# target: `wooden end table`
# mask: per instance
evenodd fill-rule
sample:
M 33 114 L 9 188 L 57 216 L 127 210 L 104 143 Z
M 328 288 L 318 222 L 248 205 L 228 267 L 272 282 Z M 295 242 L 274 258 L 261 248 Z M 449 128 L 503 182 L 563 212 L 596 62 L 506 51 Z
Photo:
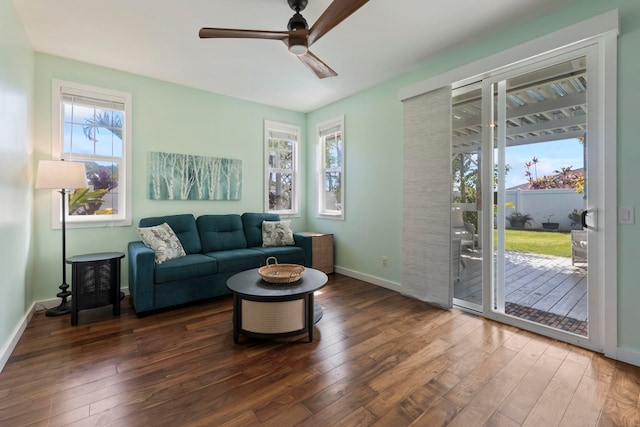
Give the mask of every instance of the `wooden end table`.
M 328 278 L 325 273 L 308 267 L 301 279 L 291 284 L 274 284 L 264 281 L 256 268 L 238 273 L 227 280 L 227 287 L 233 292 L 233 334 L 234 342 L 238 344 L 239 334 L 260 338 L 284 337 L 308 333 L 309 342 L 313 342 L 313 334 L 314 324 L 318 322 L 322 316 L 322 310 L 320 306 L 314 303 L 314 292 L 320 289 L 326 285 Z

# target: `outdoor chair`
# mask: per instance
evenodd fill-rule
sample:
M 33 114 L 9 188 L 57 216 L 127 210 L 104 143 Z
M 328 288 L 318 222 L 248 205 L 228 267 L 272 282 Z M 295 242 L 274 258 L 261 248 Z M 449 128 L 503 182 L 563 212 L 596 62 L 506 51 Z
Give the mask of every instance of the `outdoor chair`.
M 475 228 L 473 224 L 465 223 L 463 219 L 463 210 L 457 207 L 453 207 L 451 215 L 451 231 L 452 241 L 457 244 L 454 246 L 457 248 L 458 254 L 464 249 L 474 249 L 474 238 Z M 463 257 L 459 256 L 460 263 L 462 267 L 466 267 Z
M 587 230 L 571 230 L 571 254 L 572 264 L 574 267 L 576 263 L 587 263 L 587 253 L 588 249 Z
M 474 245 L 474 240 L 475 228 L 473 224 L 464 222 L 462 208 L 454 207 L 451 214 L 451 232 L 453 240 L 459 240 L 462 247 L 465 248 L 469 248 L 473 249 Z

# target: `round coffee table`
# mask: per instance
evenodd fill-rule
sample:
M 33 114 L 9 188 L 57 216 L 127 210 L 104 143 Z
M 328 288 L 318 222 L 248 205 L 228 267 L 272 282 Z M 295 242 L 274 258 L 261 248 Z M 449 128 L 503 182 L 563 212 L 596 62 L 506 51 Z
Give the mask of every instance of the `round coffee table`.
M 313 325 L 319 321 L 322 316 L 322 310 L 319 305 L 314 305 L 314 292 L 320 289 L 326 285 L 328 278 L 325 273 L 308 267 L 301 279 L 291 284 L 275 284 L 264 281 L 256 268 L 238 273 L 227 280 L 227 287 L 233 292 L 233 334 L 234 342 L 238 343 L 239 334 L 261 338 L 282 337 L 308 333 L 309 342 L 313 342 Z

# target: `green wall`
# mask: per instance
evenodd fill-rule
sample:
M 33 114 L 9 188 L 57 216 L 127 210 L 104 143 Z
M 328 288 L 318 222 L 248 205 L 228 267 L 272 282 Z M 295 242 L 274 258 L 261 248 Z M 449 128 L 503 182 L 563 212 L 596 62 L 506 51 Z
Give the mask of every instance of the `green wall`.
M 30 255 L 32 203 L 32 124 L 33 82 L 34 56 L 24 31 L 18 20 L 11 0 L 0 0 L 0 199 L 3 205 L 0 211 L 0 250 L 0 294 L 2 298 L 2 309 L 0 309 L 0 359 L 3 353 L 32 300 L 29 284 L 28 269 Z M 0 368 L 4 365 L 0 360 Z
M 398 98 L 399 89 L 483 58 L 613 9 L 619 8 L 620 24 L 618 78 L 618 206 L 640 206 L 640 193 L 638 189 L 638 171 L 640 122 L 637 118 L 640 106 L 640 2 L 636 0 L 613 1 L 581 0 L 573 5 L 475 42 L 435 55 L 414 71 L 310 113 L 307 119 L 307 141 L 315 141 L 316 124 L 336 116 L 345 114 L 346 198 L 345 222 L 315 218 L 315 198 L 309 198 L 309 227 L 316 230 L 336 233 L 336 264 L 348 272 L 355 271 L 368 280 L 395 289 L 401 280 L 401 250 L 402 106 Z M 640 323 L 640 311 L 636 308 L 640 299 L 640 270 L 637 258 L 640 229 L 637 225 L 618 225 L 618 316 L 619 346 L 632 351 L 640 351 L 640 335 L 636 326 Z M 308 165 L 315 165 L 315 151 L 309 149 Z M 383 268 L 379 258 L 384 255 L 388 256 L 389 268 Z M 313 180 L 308 179 L 308 191 L 311 195 L 315 190 Z
M 206 214 L 255 212 L 263 211 L 263 135 L 264 119 L 300 125 L 304 135 L 306 118 L 304 114 L 240 100 L 169 83 L 62 58 L 38 53 L 35 58 L 35 160 L 51 157 L 51 132 L 52 78 L 132 93 L 133 110 L 132 160 L 133 222 L 131 227 L 116 227 L 67 229 L 67 255 L 109 251 L 126 251 L 127 242 L 138 239 L 135 227 L 141 217 L 181 213 Z M 148 196 L 147 160 L 149 151 L 156 151 L 240 159 L 243 163 L 242 199 L 237 201 L 151 201 Z M 52 191 L 39 189 L 35 194 L 34 233 L 37 237 L 33 248 L 36 260 L 34 276 L 34 300 L 51 299 L 55 294 L 61 272 L 61 231 L 52 229 L 50 211 Z M 127 286 L 128 270 L 125 258 L 122 273 L 123 286 Z M 303 227 L 304 209 L 300 218 L 293 220 L 293 226 L 297 229 Z M 306 152 L 303 148 L 301 155 L 306 159 Z
M 620 3 L 620 21 L 621 35 L 619 39 L 617 111 L 618 116 L 617 137 L 617 162 L 618 168 L 617 187 L 618 206 L 636 208 L 635 225 L 618 225 L 618 289 L 619 347 L 640 351 L 640 311 L 637 306 L 640 301 L 640 266 L 638 259 L 640 236 L 640 192 L 638 184 L 640 183 L 640 169 L 637 162 L 640 157 L 640 121 L 638 117 L 640 110 L 640 26 L 640 1 L 629 0 Z M 600 2 L 591 1 L 595 4 Z

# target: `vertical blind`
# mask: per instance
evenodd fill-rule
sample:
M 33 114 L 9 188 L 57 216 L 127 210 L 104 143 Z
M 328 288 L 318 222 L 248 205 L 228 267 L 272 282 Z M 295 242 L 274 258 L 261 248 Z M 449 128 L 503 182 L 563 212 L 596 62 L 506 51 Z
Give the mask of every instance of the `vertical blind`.
M 453 286 L 450 278 L 451 248 L 450 218 L 451 212 L 451 89 L 447 86 L 403 101 L 403 161 L 402 292 L 411 297 L 446 308 L 451 308 L 453 303 Z

